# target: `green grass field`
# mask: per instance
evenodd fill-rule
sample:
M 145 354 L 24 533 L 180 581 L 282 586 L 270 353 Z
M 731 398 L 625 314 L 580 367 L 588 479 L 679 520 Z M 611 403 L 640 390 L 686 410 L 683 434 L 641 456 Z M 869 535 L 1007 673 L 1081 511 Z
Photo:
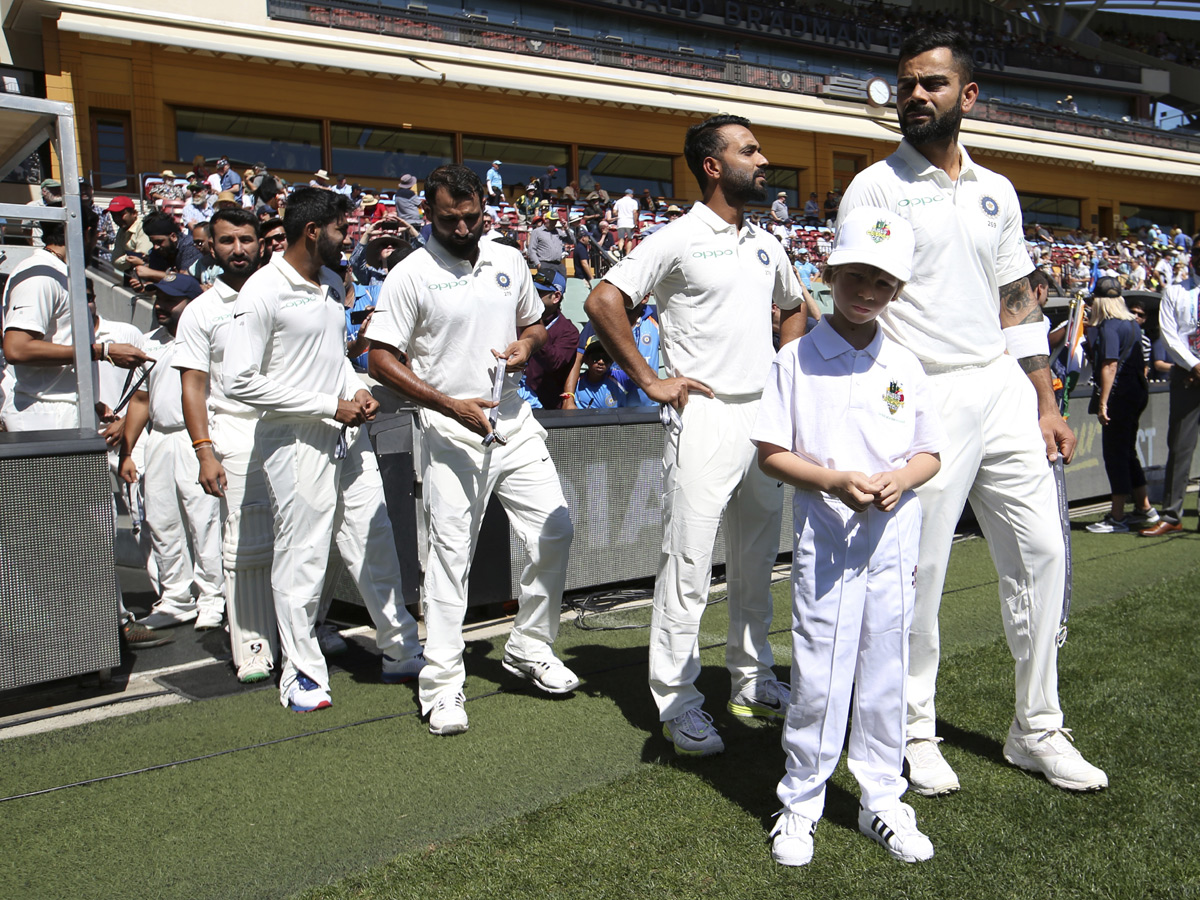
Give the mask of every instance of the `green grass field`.
M 307 898 L 875 898 L 1200 897 L 1200 854 L 1196 850 L 1200 675 L 1194 663 L 1200 628 L 1200 540 L 1194 533 L 1156 541 L 1075 531 L 1076 604 L 1070 640 L 1060 655 L 1060 686 L 1068 720 L 1085 755 L 1109 771 L 1112 787 L 1099 795 L 1072 796 L 1002 762 L 1000 750 L 1012 709 L 1012 665 L 1002 638 L 993 572 L 982 540 L 956 545 L 943 608 L 944 657 L 938 695 L 944 750 L 963 780 L 963 792 L 940 800 L 908 797 L 938 851 L 934 861 L 914 867 L 897 863 L 855 830 L 856 788 L 843 763 L 833 780 L 812 866 L 790 871 L 772 863 L 766 839 L 782 764 L 778 728 L 733 719 L 722 711 L 729 685 L 722 666 L 725 606 L 715 604 L 704 617 L 701 683 L 729 749 L 716 759 L 679 762 L 661 737 L 645 683 L 645 630 L 581 631 L 565 617 L 558 649 L 584 677 L 584 690 L 561 700 L 527 694 L 500 667 L 499 640 L 468 645 L 470 732 L 457 738 L 433 739 L 417 716 L 413 688 L 375 684 L 372 668 L 336 675 L 334 709 L 307 717 L 288 714 L 270 691 L 143 712 L 65 731 L 0 742 L 2 797 L 232 750 L 215 757 L 0 804 L 0 898 Z M 779 585 L 774 645 L 781 675 L 788 657 L 786 588 Z M 646 622 L 648 610 L 605 616 L 612 625 Z

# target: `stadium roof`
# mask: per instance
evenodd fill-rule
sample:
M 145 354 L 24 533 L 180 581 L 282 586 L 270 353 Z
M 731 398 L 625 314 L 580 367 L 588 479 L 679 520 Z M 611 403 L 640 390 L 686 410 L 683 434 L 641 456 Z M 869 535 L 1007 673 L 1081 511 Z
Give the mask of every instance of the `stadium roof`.
M 1189 13 L 1200 16 L 1200 0 L 1063 0 L 1043 2 L 1033 2 L 1033 0 L 997 0 L 996 5 L 1011 12 L 1039 14 L 1043 15 L 1049 10 L 1060 6 L 1067 9 L 1079 11 L 1133 13 L 1152 14 Z

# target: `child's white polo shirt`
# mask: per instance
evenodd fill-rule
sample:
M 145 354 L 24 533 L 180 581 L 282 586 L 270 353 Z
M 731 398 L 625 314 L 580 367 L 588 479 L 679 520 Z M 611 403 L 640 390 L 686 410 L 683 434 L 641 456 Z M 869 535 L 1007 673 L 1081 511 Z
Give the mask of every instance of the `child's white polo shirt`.
M 772 364 L 750 440 L 788 448 L 810 462 L 838 471 L 859 471 L 868 475 L 900 469 L 918 452 L 938 453 L 946 442 L 923 368 L 915 355 L 884 336 L 879 328 L 873 341 L 862 351 L 854 350 L 824 318 L 808 335 L 783 347 Z
M 740 230 L 698 201 L 690 212 L 646 238 L 603 278 L 635 303 L 652 291 L 658 307 L 661 336 L 660 347 L 668 374 L 687 376 L 705 383 L 719 396 L 726 398 L 757 397 L 761 392 L 774 352 L 771 323 L 771 302 L 783 309 L 792 309 L 804 302 L 801 284 L 777 238 L 748 222 Z

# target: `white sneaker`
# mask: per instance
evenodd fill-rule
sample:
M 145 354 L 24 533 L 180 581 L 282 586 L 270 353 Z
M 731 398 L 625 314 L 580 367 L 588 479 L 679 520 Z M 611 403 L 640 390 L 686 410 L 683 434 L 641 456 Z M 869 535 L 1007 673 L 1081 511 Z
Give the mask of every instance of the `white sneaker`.
M 580 681 L 573 671 L 555 657 L 548 660 L 527 660 L 517 657 L 506 651 L 502 661 L 503 668 L 511 673 L 532 683 L 543 691 L 552 694 L 562 694 L 570 692 L 578 688 Z
M 429 730 L 432 735 L 451 735 L 463 733 L 468 729 L 468 719 L 465 709 L 465 697 L 461 690 L 452 693 L 448 691 L 443 692 L 437 699 L 429 715 Z
M 205 608 L 199 610 L 193 626 L 196 631 L 204 631 L 220 628 L 223 623 L 224 617 L 223 610 L 219 608 Z
M 327 657 L 339 655 L 348 651 L 348 645 L 339 633 L 336 624 L 325 622 L 318 625 L 316 631 L 318 644 L 323 655 Z
M 1075 747 L 1069 729 L 1061 728 L 1030 732 L 1022 732 L 1014 719 L 1003 748 L 1003 755 L 1008 762 L 1026 770 L 1042 773 L 1051 784 L 1064 790 L 1081 791 L 1097 791 L 1108 787 L 1108 780 L 1104 771 L 1086 761 Z
M 1125 520 L 1129 525 L 1131 530 L 1149 526 L 1156 524 L 1160 521 L 1160 515 L 1155 508 L 1151 507 L 1148 510 L 1142 511 L 1135 509 L 1126 515 Z
M 408 682 L 417 678 L 426 664 L 426 659 L 422 652 L 418 651 L 415 655 L 402 659 L 395 659 L 384 654 L 382 662 L 382 682 L 389 684 L 396 684 Z
M 728 711 L 735 716 L 747 718 L 755 717 L 776 720 L 786 719 L 787 708 L 790 698 L 790 685 L 771 678 L 741 691 L 730 699 L 727 706 Z
M 805 866 L 813 859 L 814 845 L 813 839 L 817 825 L 815 821 L 799 814 L 790 812 L 785 809 L 780 811 L 770 835 L 772 839 L 772 857 L 777 863 L 787 866 Z
M 180 626 L 196 619 L 198 615 L 197 605 L 194 601 L 189 604 L 179 604 L 173 601 L 160 600 L 154 604 L 149 614 L 137 623 L 152 630 Z
M 701 757 L 723 753 L 724 745 L 713 723 L 712 717 L 698 708 L 693 708 L 677 717 L 663 723 L 663 735 L 674 744 L 676 753 L 683 756 Z
M 910 863 L 928 860 L 934 856 L 934 848 L 929 839 L 917 829 L 914 810 L 908 804 L 900 803 L 897 807 L 884 811 L 873 812 L 860 808 L 858 822 L 860 831 L 882 845 L 893 858 Z
M 906 774 L 911 789 L 923 796 L 939 796 L 960 790 L 960 783 L 954 771 L 944 759 L 938 746 L 942 739 L 935 737 L 926 739 L 916 738 L 908 740 L 905 747 L 904 757 L 908 770 Z
M 332 707 L 331 697 L 328 690 L 322 688 L 313 680 L 301 673 L 290 690 L 288 708 L 296 712 L 305 713 Z
M 1106 514 L 1102 519 L 1097 522 L 1087 525 L 1086 530 L 1090 533 L 1100 534 L 1119 533 L 1127 533 L 1131 531 L 1130 524 L 1126 518 L 1118 520 L 1113 518 L 1110 514 Z
M 237 674 L 238 681 L 246 684 L 259 682 L 268 679 L 273 668 L 273 661 L 266 655 L 260 654 L 251 657 L 239 666 Z

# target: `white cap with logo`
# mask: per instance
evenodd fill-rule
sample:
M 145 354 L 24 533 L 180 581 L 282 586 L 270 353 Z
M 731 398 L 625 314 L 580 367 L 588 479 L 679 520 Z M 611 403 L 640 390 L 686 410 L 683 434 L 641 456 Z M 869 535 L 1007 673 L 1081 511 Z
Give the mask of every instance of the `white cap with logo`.
M 828 265 L 859 263 L 874 266 L 887 272 L 905 283 L 911 278 L 915 239 L 912 227 L 904 218 L 889 210 L 873 207 L 858 207 L 843 216 L 839 222 L 834 247 L 827 260 Z

